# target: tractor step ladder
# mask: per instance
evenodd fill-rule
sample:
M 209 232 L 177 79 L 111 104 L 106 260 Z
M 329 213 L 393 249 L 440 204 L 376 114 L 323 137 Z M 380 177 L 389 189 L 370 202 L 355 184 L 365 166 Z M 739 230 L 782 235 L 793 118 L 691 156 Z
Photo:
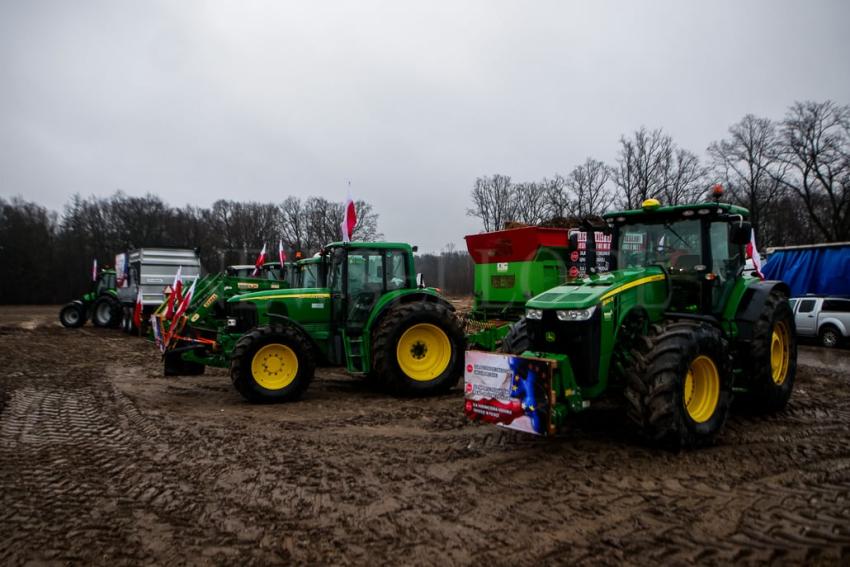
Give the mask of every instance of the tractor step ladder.
M 354 373 L 364 373 L 365 363 L 363 348 L 363 340 L 362 336 L 350 337 L 346 334 L 343 342 L 345 346 L 346 354 L 346 363 L 348 371 Z

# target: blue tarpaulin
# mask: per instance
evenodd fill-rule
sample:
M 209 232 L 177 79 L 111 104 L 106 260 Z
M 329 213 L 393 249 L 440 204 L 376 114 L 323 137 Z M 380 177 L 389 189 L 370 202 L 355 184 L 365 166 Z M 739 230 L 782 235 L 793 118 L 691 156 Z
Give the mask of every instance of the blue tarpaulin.
M 762 271 L 766 279 L 784 281 L 791 287 L 792 298 L 807 294 L 842 295 L 850 295 L 850 246 L 836 246 L 834 247 L 824 247 L 786 250 L 778 250 L 771 254 Z

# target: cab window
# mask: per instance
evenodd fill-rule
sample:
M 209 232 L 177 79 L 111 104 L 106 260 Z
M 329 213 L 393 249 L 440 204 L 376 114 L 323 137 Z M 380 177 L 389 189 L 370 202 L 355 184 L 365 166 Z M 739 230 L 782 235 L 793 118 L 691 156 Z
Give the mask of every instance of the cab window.
M 816 300 L 812 299 L 806 299 L 800 301 L 799 313 L 808 313 L 813 311 L 815 306 Z
M 403 250 L 386 250 L 387 282 L 387 290 L 401 289 L 405 288 L 408 280 L 407 267 L 407 257 Z

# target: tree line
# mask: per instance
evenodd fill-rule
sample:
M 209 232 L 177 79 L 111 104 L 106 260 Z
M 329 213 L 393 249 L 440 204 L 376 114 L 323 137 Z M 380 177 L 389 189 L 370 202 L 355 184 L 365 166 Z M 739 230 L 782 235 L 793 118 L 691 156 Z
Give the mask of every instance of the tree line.
M 135 198 L 118 192 L 108 197 L 83 197 L 76 195 L 66 204 L 61 215 L 21 198 L 0 199 L 0 263 L 4 275 L 0 280 L 0 303 L 10 304 L 63 302 L 79 296 L 89 288 L 92 261 L 97 258 L 99 266 L 112 265 L 116 253 L 139 247 L 160 247 L 199 248 L 202 264 L 208 271 L 216 272 L 231 264 L 252 264 L 263 245 L 268 244 L 269 260 L 276 260 L 278 241 L 282 238 L 289 259 L 298 251 L 306 258 L 324 245 L 341 239 L 340 225 L 344 215 L 343 204 L 318 197 L 289 197 L 280 203 L 239 202 L 230 200 L 218 200 L 209 208 L 189 206 L 178 208 L 170 206 L 153 194 Z M 353 240 L 370 241 L 379 240 L 384 237 L 378 230 L 378 216 L 367 201 L 355 201 L 358 223 L 354 229 Z
M 728 192 L 726 200 L 749 208 L 760 246 L 764 247 L 850 240 L 850 106 L 831 102 L 802 101 L 791 104 L 783 118 L 778 120 L 749 114 L 729 127 L 727 136 L 710 144 L 703 158 L 679 146 L 661 129 L 642 128 L 631 134 L 621 136 L 615 164 L 608 164 L 590 157 L 566 174 L 533 182 L 515 182 L 508 176 L 499 174 L 476 178 L 471 193 L 472 206 L 466 212 L 479 219 L 485 231 L 500 229 L 510 222 L 535 225 L 561 218 L 594 216 L 618 208 L 637 208 L 645 199 L 655 198 L 666 204 L 679 204 L 704 200 L 708 189 L 720 182 Z

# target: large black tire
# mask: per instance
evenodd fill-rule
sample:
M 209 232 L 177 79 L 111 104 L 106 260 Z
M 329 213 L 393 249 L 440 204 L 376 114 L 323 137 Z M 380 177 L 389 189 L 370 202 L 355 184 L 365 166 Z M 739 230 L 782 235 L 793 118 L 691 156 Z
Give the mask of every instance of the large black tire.
M 74 302 L 64 305 L 60 311 L 59 318 L 62 325 L 67 328 L 77 328 L 83 325 L 86 320 L 86 311 L 84 307 L 81 303 Z
M 499 349 L 500 352 L 512 354 L 521 354 L 530 349 L 531 345 L 527 327 L 527 319 L 523 317 L 512 325 L 506 336 L 503 339 Z
M 465 337 L 460 323 L 454 313 L 442 303 L 419 301 L 392 307 L 374 331 L 372 337 L 372 381 L 397 394 L 413 396 L 425 396 L 445 393 L 455 385 L 463 372 L 465 348 Z
M 120 322 L 121 305 L 115 298 L 105 295 L 97 299 L 94 303 L 92 309 L 92 321 L 95 326 L 107 328 L 116 327 Z
M 168 350 L 163 357 L 163 362 L 164 376 L 183 376 L 200 375 L 204 374 L 205 369 L 205 365 L 196 362 L 186 361 L 182 358 L 182 353 L 176 353 Z
M 741 397 L 741 408 L 754 413 L 771 413 L 783 410 L 788 402 L 792 393 L 796 374 L 797 360 L 797 347 L 796 330 L 793 313 L 785 295 L 774 290 L 768 297 L 758 319 L 753 328 L 753 339 L 749 350 L 741 354 L 746 359 L 742 365 L 745 369 L 744 384 L 747 390 Z
M 313 377 L 316 365 L 312 344 L 302 331 L 290 325 L 274 324 L 267 326 L 255 328 L 241 337 L 234 348 L 231 358 L 231 380 L 236 390 L 248 401 L 254 403 L 270 403 L 295 401 L 303 395 Z
M 720 330 L 706 323 L 690 321 L 676 321 L 653 327 L 645 345 L 636 347 L 633 365 L 627 372 L 625 395 L 630 404 L 628 415 L 649 442 L 675 450 L 712 444 L 724 425 L 731 405 L 733 376 L 728 346 Z

